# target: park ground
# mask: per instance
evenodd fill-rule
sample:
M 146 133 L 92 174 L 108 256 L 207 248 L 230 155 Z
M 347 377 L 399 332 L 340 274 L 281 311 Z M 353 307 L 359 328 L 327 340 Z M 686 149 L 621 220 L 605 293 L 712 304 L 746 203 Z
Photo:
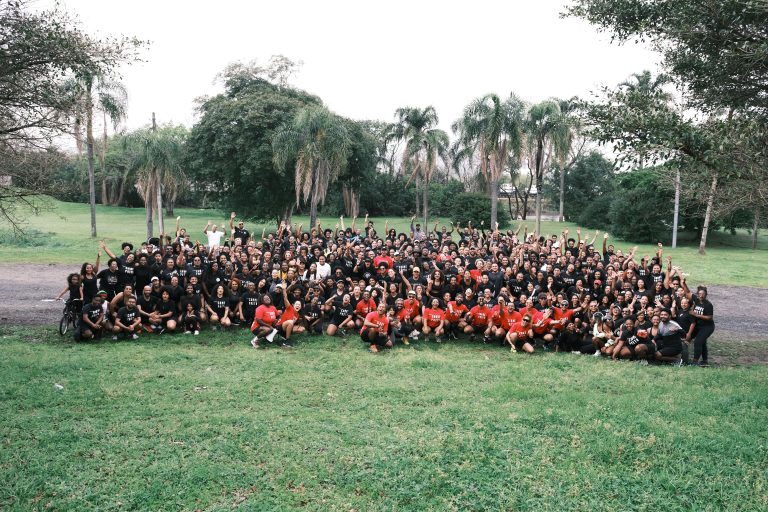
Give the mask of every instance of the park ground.
M 716 364 L 709 368 L 647 366 L 568 354 L 512 354 L 498 347 L 460 341 L 440 345 L 423 341 L 372 356 L 357 338 L 303 337 L 292 350 L 250 348 L 246 331 L 141 338 L 135 342 L 74 343 L 54 332 L 61 304 L 40 301 L 58 293 L 67 273 L 95 257 L 96 243 L 88 237 L 87 207 L 57 203 L 57 210 L 29 219 L 27 241 L 19 246 L 0 242 L 0 349 L 0 510 L 293 510 L 768 510 L 768 435 L 764 426 L 768 407 L 767 322 L 766 239 L 761 237 L 759 251 L 748 250 L 748 236 L 717 234 L 706 258 L 700 258 L 691 245 L 672 251 L 675 261 L 692 274 L 691 281 L 709 284 L 719 327 L 710 342 Z M 100 231 L 112 245 L 143 238 L 143 211 L 99 207 Z M 184 227 L 200 231 L 211 215 L 208 211 L 180 210 Z M 559 232 L 563 225 L 547 222 L 544 231 Z M 405 230 L 407 219 L 397 219 L 394 227 Z M 381 230 L 386 219 L 374 219 Z

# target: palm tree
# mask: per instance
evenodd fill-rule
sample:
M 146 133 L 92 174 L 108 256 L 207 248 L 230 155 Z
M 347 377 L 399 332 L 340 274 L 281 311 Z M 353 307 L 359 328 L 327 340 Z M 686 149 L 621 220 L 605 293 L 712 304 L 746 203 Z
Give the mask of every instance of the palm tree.
M 130 168 L 137 173 L 136 187 L 146 206 L 147 239 L 153 237 L 153 210 L 157 213 L 159 233 L 164 235 L 163 188 L 167 190 L 178 186 L 186 181 L 182 166 L 182 155 L 185 138 L 185 129 L 181 127 L 166 126 L 158 129 L 154 127 L 138 130 L 126 138 L 126 143 L 131 154 Z
M 396 121 L 392 126 L 389 136 L 390 140 L 405 141 L 401 164 L 401 171 L 409 175 L 407 184 L 414 180 L 417 188 L 422 185 L 423 219 L 424 225 L 428 225 L 428 205 L 429 183 L 435 170 L 437 159 L 441 158 L 445 161 L 448 148 L 448 136 L 446 132 L 436 127 L 439 121 L 437 113 L 433 106 L 428 106 L 422 109 L 414 107 L 406 107 L 397 109 L 395 113 Z M 419 215 L 419 199 L 416 193 L 416 215 Z
M 470 158 L 476 153 L 480 162 L 480 170 L 488 184 L 491 203 L 491 229 L 495 228 L 497 221 L 499 182 L 505 168 L 513 162 L 519 161 L 522 134 L 524 103 L 513 93 L 503 103 L 496 94 L 488 94 L 471 102 L 464 110 L 463 116 L 452 125 L 452 129 L 458 136 L 455 154 Z
M 324 203 L 329 184 L 334 181 L 346 163 L 350 148 L 349 135 L 341 119 L 323 107 L 307 107 L 298 111 L 293 121 L 278 131 L 273 138 L 273 157 L 276 167 L 283 170 L 289 162 L 294 162 L 296 201 L 302 200 L 310 204 L 310 223 L 313 228 L 316 224 L 318 204 Z
M 559 222 L 564 222 L 564 208 L 565 180 L 568 169 L 567 159 L 573 147 L 574 139 L 578 136 L 581 127 L 578 118 L 575 116 L 576 104 L 575 98 L 570 100 L 559 100 L 560 118 L 553 133 L 553 149 L 554 155 L 557 160 L 560 169 L 559 198 Z
M 119 82 L 112 80 L 109 76 L 88 70 L 84 70 L 76 77 L 65 85 L 65 89 L 76 94 L 79 98 L 71 114 L 74 118 L 74 133 L 78 150 L 82 149 L 82 125 L 85 121 L 87 161 L 88 165 L 89 199 L 91 214 L 91 237 L 97 237 L 96 221 L 95 162 L 93 123 L 94 111 L 101 110 L 104 114 L 105 122 L 108 115 L 115 125 L 125 116 L 127 98 L 124 87 Z
M 525 123 L 525 131 L 528 137 L 529 152 L 534 165 L 532 169 L 535 178 L 536 188 L 535 206 L 536 216 L 535 233 L 541 234 L 541 226 L 542 190 L 543 179 L 552 150 L 554 140 L 562 129 L 563 118 L 558 101 L 549 99 L 530 107 Z M 529 158 L 529 168 L 531 163 Z

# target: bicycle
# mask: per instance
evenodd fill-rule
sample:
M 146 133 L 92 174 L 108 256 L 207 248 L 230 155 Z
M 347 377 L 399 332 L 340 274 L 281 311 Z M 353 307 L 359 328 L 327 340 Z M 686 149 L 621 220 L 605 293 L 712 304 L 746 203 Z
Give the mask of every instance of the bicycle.
M 61 336 L 65 335 L 71 326 L 74 330 L 78 327 L 80 320 L 80 313 L 82 310 L 82 300 L 79 299 L 66 300 L 61 319 L 59 323 L 59 332 Z

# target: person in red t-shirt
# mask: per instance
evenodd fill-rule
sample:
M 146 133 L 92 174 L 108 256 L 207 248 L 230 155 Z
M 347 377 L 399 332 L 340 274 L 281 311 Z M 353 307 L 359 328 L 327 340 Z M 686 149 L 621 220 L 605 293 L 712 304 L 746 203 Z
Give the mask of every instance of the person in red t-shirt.
M 291 303 L 284 286 L 283 289 L 284 304 L 286 304 L 286 308 L 285 310 L 276 324 L 286 341 L 290 339 L 292 333 L 299 334 L 304 332 L 305 328 L 301 325 L 297 325 L 297 323 L 301 317 L 302 302 L 297 300 Z
M 464 332 L 471 335 L 470 340 L 474 340 L 474 333 L 483 333 L 485 342 L 490 342 L 490 322 L 492 314 L 491 309 L 485 305 L 485 300 L 483 296 L 479 296 L 477 300 L 477 305 L 472 308 L 467 316 L 469 323 L 465 328 Z
M 558 334 L 563 331 L 568 323 L 572 321 L 575 313 L 574 309 L 569 309 L 569 303 L 564 300 L 560 303 L 560 307 L 555 307 L 553 311 L 553 318 L 554 322 L 552 326 L 558 333 Z
M 359 328 L 363 326 L 364 320 L 368 313 L 376 309 L 376 303 L 371 299 L 369 291 L 364 291 L 362 297 L 358 302 L 355 308 L 355 325 Z
M 494 334 L 500 341 L 503 346 L 504 340 L 512 325 L 522 320 L 522 315 L 515 310 L 514 306 L 514 302 L 510 301 L 503 310 L 500 310 L 498 316 L 494 315 L 492 319 L 495 330 Z
M 417 339 L 423 322 L 421 315 L 421 304 L 416 297 L 416 292 L 412 290 L 409 290 L 407 299 L 403 301 L 403 309 L 397 314 L 405 324 L 413 326 L 413 331 L 410 332 L 409 337 Z
M 265 294 L 262 299 L 262 304 L 256 308 L 254 319 L 251 327 L 251 331 L 255 336 L 250 342 L 255 349 L 260 347 L 260 338 L 266 338 L 269 342 L 273 341 L 278 332 L 275 327 L 279 313 L 272 303 L 272 300 L 269 294 Z M 282 342 L 283 346 L 290 347 L 283 338 Z
M 437 299 L 433 299 L 431 302 L 431 308 L 423 308 L 422 316 L 424 323 L 422 331 L 426 338 L 430 333 L 434 333 L 436 342 L 439 343 L 443 340 L 440 339 L 444 332 L 444 326 L 445 312 L 439 307 L 441 302 Z
M 457 333 L 463 332 L 467 324 L 464 318 L 469 310 L 464 303 L 463 296 L 461 293 L 457 293 L 455 300 L 451 301 L 450 298 L 450 294 L 446 294 L 446 304 L 444 328 L 446 331 L 449 338 L 457 339 Z
M 538 311 L 533 317 L 533 329 L 535 337 L 542 340 L 544 344 L 548 346 L 554 343 L 555 339 L 554 333 L 556 333 L 554 326 L 556 323 L 552 318 L 553 310 L 549 308 L 543 311 Z
M 360 332 L 361 338 L 367 343 L 369 343 L 371 352 L 378 352 L 378 347 L 392 347 L 393 344 L 389 332 L 389 318 L 386 312 L 386 304 L 382 301 L 375 311 L 369 312 L 366 317 L 362 328 Z
M 530 354 L 534 352 L 533 338 L 534 334 L 531 322 L 531 318 L 530 314 L 525 314 L 520 322 L 515 322 L 510 328 L 506 336 L 506 341 L 511 347 L 511 351 L 514 352 L 521 349 Z

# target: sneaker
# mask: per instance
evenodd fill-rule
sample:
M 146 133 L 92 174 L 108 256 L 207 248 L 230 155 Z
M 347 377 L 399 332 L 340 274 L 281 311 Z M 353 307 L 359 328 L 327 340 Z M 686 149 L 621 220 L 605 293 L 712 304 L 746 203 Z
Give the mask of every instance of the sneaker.
M 649 363 L 647 359 L 643 359 L 639 361 L 639 363 L 641 366 L 645 366 L 649 365 Z
M 681 358 L 676 362 L 675 361 L 674 366 L 679 368 L 683 366 L 683 359 Z
M 218 329 L 218 327 L 214 325 L 213 327 L 212 325 L 212 331 L 217 331 Z
M 376 345 L 375 344 L 371 344 L 369 348 L 369 351 L 372 353 L 378 353 L 378 349 Z
M 436 343 L 442 343 L 442 341 L 441 337 L 436 337 L 435 340 Z
M 710 366 L 708 362 L 709 361 L 704 360 L 700 362 L 700 367 L 708 367 Z
M 515 345 L 511 346 L 511 352 L 516 353 L 517 351 L 516 347 L 514 346 Z
M 259 339 L 256 335 L 250 342 L 252 346 L 252 347 L 257 349 L 260 348 Z
M 138 340 L 139 338 L 139 336 L 135 333 L 131 335 L 131 339 L 134 340 Z
M 292 349 L 295 347 L 287 340 L 283 340 L 281 343 L 281 348 L 286 349 Z
M 579 351 L 574 351 L 576 350 L 572 351 L 571 350 L 571 354 L 578 355 L 582 353 Z
M 348 333 L 345 329 L 341 329 L 340 332 L 342 338 L 346 338 L 348 337 Z
M 113 340 L 111 341 L 116 341 L 118 340 L 118 336 L 117 335 L 113 335 L 111 339 Z
M 596 350 L 593 354 L 594 357 L 599 357 L 601 354 L 600 350 Z
M 469 338 L 470 343 L 475 341 L 475 334 L 471 334 Z
M 410 344 L 408 337 L 404 337 L 402 340 L 403 345 L 409 346 Z
M 483 343 L 487 344 L 490 343 L 491 338 L 490 337 L 490 336 L 485 335 L 483 338 Z
M 278 332 L 276 329 L 274 329 L 266 336 L 267 342 L 268 340 L 271 344 L 274 340 L 274 339 Z
M 195 330 L 193 334 L 196 336 L 199 335 L 199 330 Z
M 157 333 L 158 334 L 162 334 L 166 332 L 166 329 L 161 327 Z
M 420 332 L 414 329 L 409 335 L 409 337 L 413 338 L 417 338 Z
M 185 334 L 192 334 L 192 332 L 188 330 L 183 333 Z

